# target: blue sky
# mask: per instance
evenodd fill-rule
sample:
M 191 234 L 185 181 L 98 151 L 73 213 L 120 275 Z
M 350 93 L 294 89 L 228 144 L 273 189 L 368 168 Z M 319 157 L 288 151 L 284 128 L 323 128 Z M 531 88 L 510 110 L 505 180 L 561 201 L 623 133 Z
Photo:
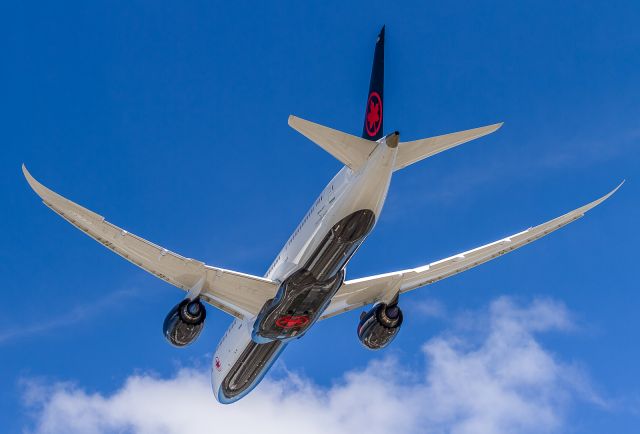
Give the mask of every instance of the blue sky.
M 175 251 L 226 268 L 262 275 L 318 193 L 340 167 L 338 161 L 285 125 L 289 113 L 354 134 L 361 130 L 374 40 L 381 24 L 387 24 L 385 126 L 409 140 L 505 121 L 498 132 L 405 169 L 394 177 L 383 215 L 374 231 L 349 266 L 348 276 L 356 277 L 419 265 L 489 242 L 564 213 L 609 191 L 623 178 L 629 180 L 616 196 L 578 222 L 518 252 L 410 294 L 401 301 L 406 316 L 402 332 L 385 354 L 363 350 L 355 334 L 358 311 L 321 323 L 301 341 L 289 346 L 264 387 L 247 406 L 225 411 L 209 401 L 201 413 L 221 424 L 261 409 L 275 395 L 287 403 L 299 396 L 309 402 L 309 414 L 341 392 L 364 404 L 384 385 L 403 391 L 411 385 L 423 385 L 413 402 L 393 401 L 414 418 L 446 432 L 505 432 L 632 432 L 640 415 L 639 293 L 634 264 L 638 242 L 640 135 L 640 39 L 637 2 L 402 2 L 104 2 L 6 2 L 0 5 L 2 150 L 0 192 L 5 201 L 0 238 L 0 269 L 4 279 L 0 307 L 0 424 L 3 432 L 72 432 L 73 417 L 52 421 L 65 397 L 85 411 L 92 395 L 112 404 L 130 386 L 145 396 L 130 379 L 141 378 L 144 384 L 206 396 L 209 357 L 231 318 L 210 309 L 206 330 L 195 345 L 180 351 L 165 344 L 160 329 L 164 316 L 183 294 L 115 256 L 44 208 L 19 172 L 23 161 L 40 181 L 132 232 Z M 437 390 L 460 392 L 466 386 L 442 381 L 449 364 L 460 367 L 481 365 L 488 381 L 459 395 L 503 408 L 501 419 L 486 421 L 490 410 L 453 407 L 441 413 L 409 410 L 441 401 Z M 128 418 L 114 427 L 90 418 L 79 432 L 145 432 Z M 514 361 L 516 383 L 505 383 L 495 359 Z M 515 398 L 522 399 L 522 421 L 503 418 Z M 522 339 L 506 340 L 508 352 L 500 353 L 491 345 L 514 329 Z M 548 413 L 550 419 L 534 430 L 526 415 Z M 324 397 L 309 395 L 306 387 L 319 388 Z M 518 370 L 531 364 L 539 376 Z M 487 390 L 510 392 L 485 397 Z

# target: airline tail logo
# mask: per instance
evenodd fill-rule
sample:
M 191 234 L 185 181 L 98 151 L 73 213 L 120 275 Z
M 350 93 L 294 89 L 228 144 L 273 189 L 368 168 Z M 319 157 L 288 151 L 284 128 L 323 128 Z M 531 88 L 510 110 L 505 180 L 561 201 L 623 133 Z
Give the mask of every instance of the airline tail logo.
M 376 136 L 380 129 L 382 122 L 382 101 L 380 96 L 376 91 L 372 91 L 369 96 L 368 102 L 367 102 L 365 127 L 367 134 L 371 137 Z

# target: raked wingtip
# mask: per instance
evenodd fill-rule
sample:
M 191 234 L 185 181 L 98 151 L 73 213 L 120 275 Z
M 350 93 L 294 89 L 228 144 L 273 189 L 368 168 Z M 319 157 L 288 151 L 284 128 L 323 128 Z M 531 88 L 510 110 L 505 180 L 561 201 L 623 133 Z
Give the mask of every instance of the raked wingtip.
M 23 175 L 24 175 L 29 185 L 32 189 L 42 200 L 46 202 L 52 195 L 56 194 L 52 192 L 33 177 L 26 167 L 26 166 L 23 162 L 22 167 Z
M 626 179 L 623 179 L 615 188 L 604 197 L 604 199 L 607 199 L 618 191 L 626 181 Z
M 503 126 L 504 122 L 500 122 L 498 123 L 492 124 L 485 127 L 480 127 L 480 130 L 483 130 L 485 135 L 495 132 L 501 128 Z
M 22 164 L 22 171 L 25 178 L 32 189 L 36 190 L 37 181 L 33 177 L 28 170 L 25 164 L 23 162 Z
M 621 183 L 612 190 L 610 192 L 596 200 L 585 206 L 586 210 L 584 211 L 587 211 L 595 207 L 608 199 L 619 190 L 621 186 L 625 183 L 626 180 L 623 180 Z
M 504 122 L 499 122 L 497 123 L 496 123 L 473 129 L 467 131 L 476 131 L 480 134 L 479 137 L 481 137 L 492 133 L 497 131 L 498 130 L 503 126 Z

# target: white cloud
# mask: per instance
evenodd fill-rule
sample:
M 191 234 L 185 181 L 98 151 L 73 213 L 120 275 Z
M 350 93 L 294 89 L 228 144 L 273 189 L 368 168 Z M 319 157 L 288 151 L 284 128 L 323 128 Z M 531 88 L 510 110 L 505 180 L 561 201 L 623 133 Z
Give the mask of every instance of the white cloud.
M 474 322 L 457 322 L 455 326 L 424 344 L 425 366 L 423 371 L 413 372 L 393 357 L 373 361 L 364 370 L 350 372 L 329 388 L 319 387 L 311 380 L 287 371 L 280 379 L 268 378 L 251 394 L 237 403 L 227 406 L 216 404 L 210 389 L 209 373 L 196 369 L 180 369 L 173 378 L 159 378 L 149 375 L 132 375 L 119 390 L 111 394 L 90 394 L 78 387 L 67 384 L 44 385 L 27 383 L 24 395 L 34 416 L 32 432 L 36 434 L 67 433 L 167 433 L 257 432 L 267 434 L 291 431 L 308 433 L 380 433 L 399 432 L 422 433 L 543 433 L 564 431 L 567 408 L 577 399 L 602 404 L 579 369 L 561 362 L 536 339 L 537 333 L 569 330 L 573 325 L 563 305 L 547 300 L 539 300 L 523 306 L 508 298 L 499 298 L 483 313 L 476 313 Z

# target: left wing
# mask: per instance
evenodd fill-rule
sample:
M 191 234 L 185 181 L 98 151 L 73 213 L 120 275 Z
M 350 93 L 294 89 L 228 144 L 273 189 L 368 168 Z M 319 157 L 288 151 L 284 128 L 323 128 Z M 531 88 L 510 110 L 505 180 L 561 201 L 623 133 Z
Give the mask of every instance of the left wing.
M 200 261 L 184 257 L 148 241 L 108 222 L 105 218 L 59 195 L 35 180 L 23 165 L 23 172 L 29 184 L 47 206 L 73 225 L 108 248 L 132 263 L 161 279 L 183 290 L 201 289 L 200 296 L 210 304 L 238 318 L 256 316 L 266 301 L 274 297 L 279 287 L 278 283 L 269 279 L 210 266 Z
M 396 294 L 406 292 L 435 282 L 464 271 L 519 248 L 548 234 L 580 218 L 588 211 L 604 201 L 617 191 L 624 182 L 603 197 L 577 209 L 543 224 L 483 246 L 416 268 L 346 281 L 333 298 L 321 318 L 326 318 L 370 304 L 381 301 L 391 301 Z

